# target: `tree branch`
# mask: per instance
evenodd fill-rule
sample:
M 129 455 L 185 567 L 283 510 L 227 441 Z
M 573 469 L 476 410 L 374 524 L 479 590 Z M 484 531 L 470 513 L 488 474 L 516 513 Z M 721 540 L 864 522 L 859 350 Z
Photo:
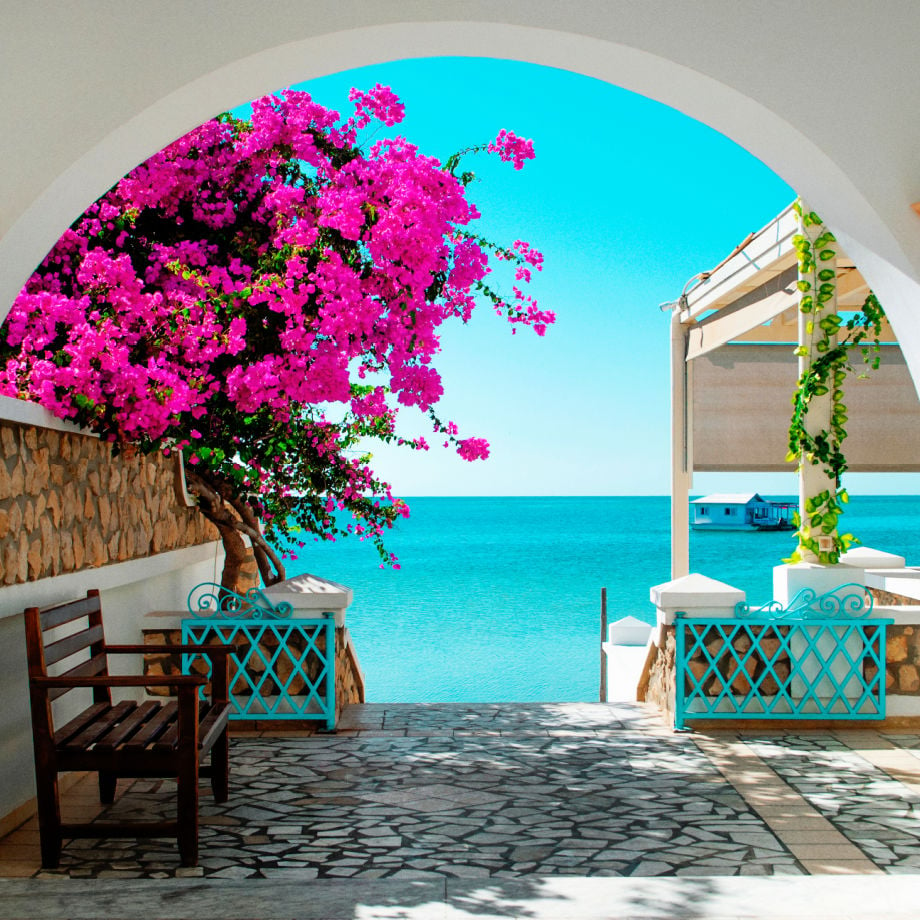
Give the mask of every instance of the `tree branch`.
M 236 590 L 241 566 L 247 554 L 242 535 L 249 536 L 259 570 L 265 585 L 269 586 L 283 580 L 286 576 L 284 567 L 279 558 L 262 534 L 257 517 L 249 506 L 237 499 L 226 484 L 212 481 L 200 472 L 186 465 L 185 470 L 189 491 L 198 498 L 199 509 L 218 529 L 225 549 L 226 559 L 221 584 L 230 590 Z

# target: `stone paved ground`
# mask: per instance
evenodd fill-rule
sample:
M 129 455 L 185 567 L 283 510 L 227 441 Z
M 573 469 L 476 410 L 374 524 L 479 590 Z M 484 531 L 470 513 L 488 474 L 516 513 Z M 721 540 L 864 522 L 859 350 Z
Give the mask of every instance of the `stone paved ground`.
M 0 843 L 0 874 L 68 875 L 72 878 L 166 878 L 191 872 L 216 879 L 510 879 L 534 876 L 664 876 L 797 875 L 827 872 L 920 872 L 920 739 L 917 734 L 674 734 L 639 704 L 436 705 L 353 706 L 336 734 L 307 737 L 244 736 L 233 739 L 231 799 L 221 806 L 204 796 L 200 870 L 178 870 L 174 841 L 84 840 L 68 842 L 57 874 L 38 870 L 35 831 L 27 826 Z M 139 780 L 129 784 L 105 815 L 139 818 L 170 812 L 175 788 L 170 782 Z
M 859 737 L 851 737 L 848 744 L 835 738 L 788 735 L 779 737 L 751 738 L 746 742 L 779 776 L 823 815 L 850 841 L 858 847 L 879 867 L 890 873 L 920 873 L 920 790 L 913 789 L 867 760 L 864 751 L 854 750 L 850 745 L 860 745 Z M 915 758 L 917 737 L 892 734 L 882 738 L 887 750 L 910 750 L 909 758 L 920 768 L 920 760 Z

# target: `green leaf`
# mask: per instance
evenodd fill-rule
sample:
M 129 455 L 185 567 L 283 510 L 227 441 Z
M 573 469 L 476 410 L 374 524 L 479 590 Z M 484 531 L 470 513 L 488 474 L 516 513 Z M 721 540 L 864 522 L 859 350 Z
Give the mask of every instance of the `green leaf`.
M 835 257 L 836 253 L 832 250 L 828 249 L 825 249 L 820 251 L 818 255 L 819 259 L 823 261 L 827 261 Z
M 797 283 L 797 287 L 800 292 L 806 293 L 812 289 L 812 285 L 808 281 L 804 280 L 799 280 Z
M 831 269 L 821 269 L 818 274 L 818 279 L 823 282 L 829 281 L 834 279 L 836 275 L 835 271 Z

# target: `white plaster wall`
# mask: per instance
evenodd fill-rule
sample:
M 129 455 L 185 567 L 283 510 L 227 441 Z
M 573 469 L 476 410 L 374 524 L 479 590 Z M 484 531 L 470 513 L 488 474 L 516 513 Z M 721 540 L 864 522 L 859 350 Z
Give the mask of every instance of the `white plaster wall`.
M 196 583 L 214 580 L 216 566 L 222 562 L 222 552 L 217 542 L 162 554 L 152 557 L 0 589 L 0 754 L 0 819 L 35 796 L 32 742 L 22 609 L 35 605 L 43 607 L 84 596 L 89 588 L 100 588 L 107 640 L 114 644 L 132 644 L 142 642 L 140 620 L 151 609 L 183 609 L 189 592 Z M 56 716 L 60 725 L 78 711 L 80 704 L 73 691 L 58 704 Z M 119 662 L 112 672 L 140 673 L 140 656 L 118 656 Z
M 417 56 L 461 54 L 510 58 L 569 69 L 610 81 L 672 105 L 737 140 L 806 196 L 840 235 L 889 311 L 916 378 L 920 377 L 920 323 L 915 322 L 920 295 L 920 221 L 909 206 L 920 197 L 920 122 L 914 110 L 920 87 L 916 38 L 920 33 L 920 5 L 913 0 L 838 0 L 831 7 L 781 0 L 769 4 L 673 0 L 464 0 L 274 0 L 270 7 L 245 0 L 189 3 L 185 0 L 62 3 L 57 0 L 0 0 L 4 20 L 0 36 L 0 162 L 0 314 L 65 226 L 124 172 L 172 139 L 218 111 L 298 80 L 377 61 Z M 510 87 L 509 114 L 518 87 Z
M 913 0 L 838 0 L 830 5 L 777 0 L 769 4 L 728 0 L 381 0 L 274 0 L 270 5 L 244 0 L 142 0 L 62 2 L 58 0 L 0 0 L 0 316 L 65 227 L 127 170 L 170 141 L 217 112 L 299 80 L 380 61 L 419 56 L 465 55 L 507 58 L 563 68 L 612 82 L 670 105 L 726 134 L 765 162 L 810 201 L 835 231 L 887 308 L 915 380 L 920 380 L 920 220 L 909 207 L 920 198 L 920 124 L 915 105 L 920 96 L 920 4 Z M 0 686 L 0 752 L 4 777 L 0 805 L 21 799 L 29 774 L 23 762 L 23 685 Z M 16 678 L 15 620 L 0 618 L 0 672 Z M 527 87 L 509 87 L 509 115 L 513 114 L 514 93 Z M 150 582 L 166 589 L 170 579 L 163 574 Z M 600 177 L 615 186 L 618 176 Z

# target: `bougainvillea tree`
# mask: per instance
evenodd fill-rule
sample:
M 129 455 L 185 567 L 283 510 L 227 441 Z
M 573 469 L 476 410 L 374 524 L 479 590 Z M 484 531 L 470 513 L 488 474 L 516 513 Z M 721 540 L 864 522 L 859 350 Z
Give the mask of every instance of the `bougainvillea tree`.
M 386 561 L 383 533 L 407 508 L 372 471 L 361 446 L 374 439 L 426 450 L 424 436 L 397 434 L 396 415 L 401 405 L 427 412 L 437 439 L 469 461 L 489 455 L 485 440 L 459 436 L 457 426 L 435 414 L 443 386 L 435 364 L 442 322 L 468 321 L 478 299 L 484 300 L 513 324 L 529 325 L 541 336 L 554 318 L 525 293 L 532 271 L 541 269 L 542 255 L 520 239 L 507 247 L 490 244 L 473 229 L 478 212 L 466 195 L 474 174 L 460 169 L 464 154 L 492 153 L 520 168 L 533 154 L 531 142 L 503 130 L 493 142 L 440 162 L 398 136 L 361 146 L 365 133 L 400 122 L 404 107 L 389 88 L 378 86 L 369 92 L 351 91 L 354 113 L 347 120 L 294 90 L 254 101 L 249 121 L 225 114 L 196 129 L 137 167 L 77 220 L 39 267 L 13 305 L 2 336 L 0 392 L 37 401 L 59 416 L 83 424 L 120 448 L 181 452 L 190 490 L 221 533 L 227 553 L 223 584 L 234 587 L 249 536 L 266 585 L 284 578 L 284 553 L 308 532 L 327 539 L 351 530 L 374 542 Z M 514 276 L 507 298 L 485 280 L 496 261 Z

